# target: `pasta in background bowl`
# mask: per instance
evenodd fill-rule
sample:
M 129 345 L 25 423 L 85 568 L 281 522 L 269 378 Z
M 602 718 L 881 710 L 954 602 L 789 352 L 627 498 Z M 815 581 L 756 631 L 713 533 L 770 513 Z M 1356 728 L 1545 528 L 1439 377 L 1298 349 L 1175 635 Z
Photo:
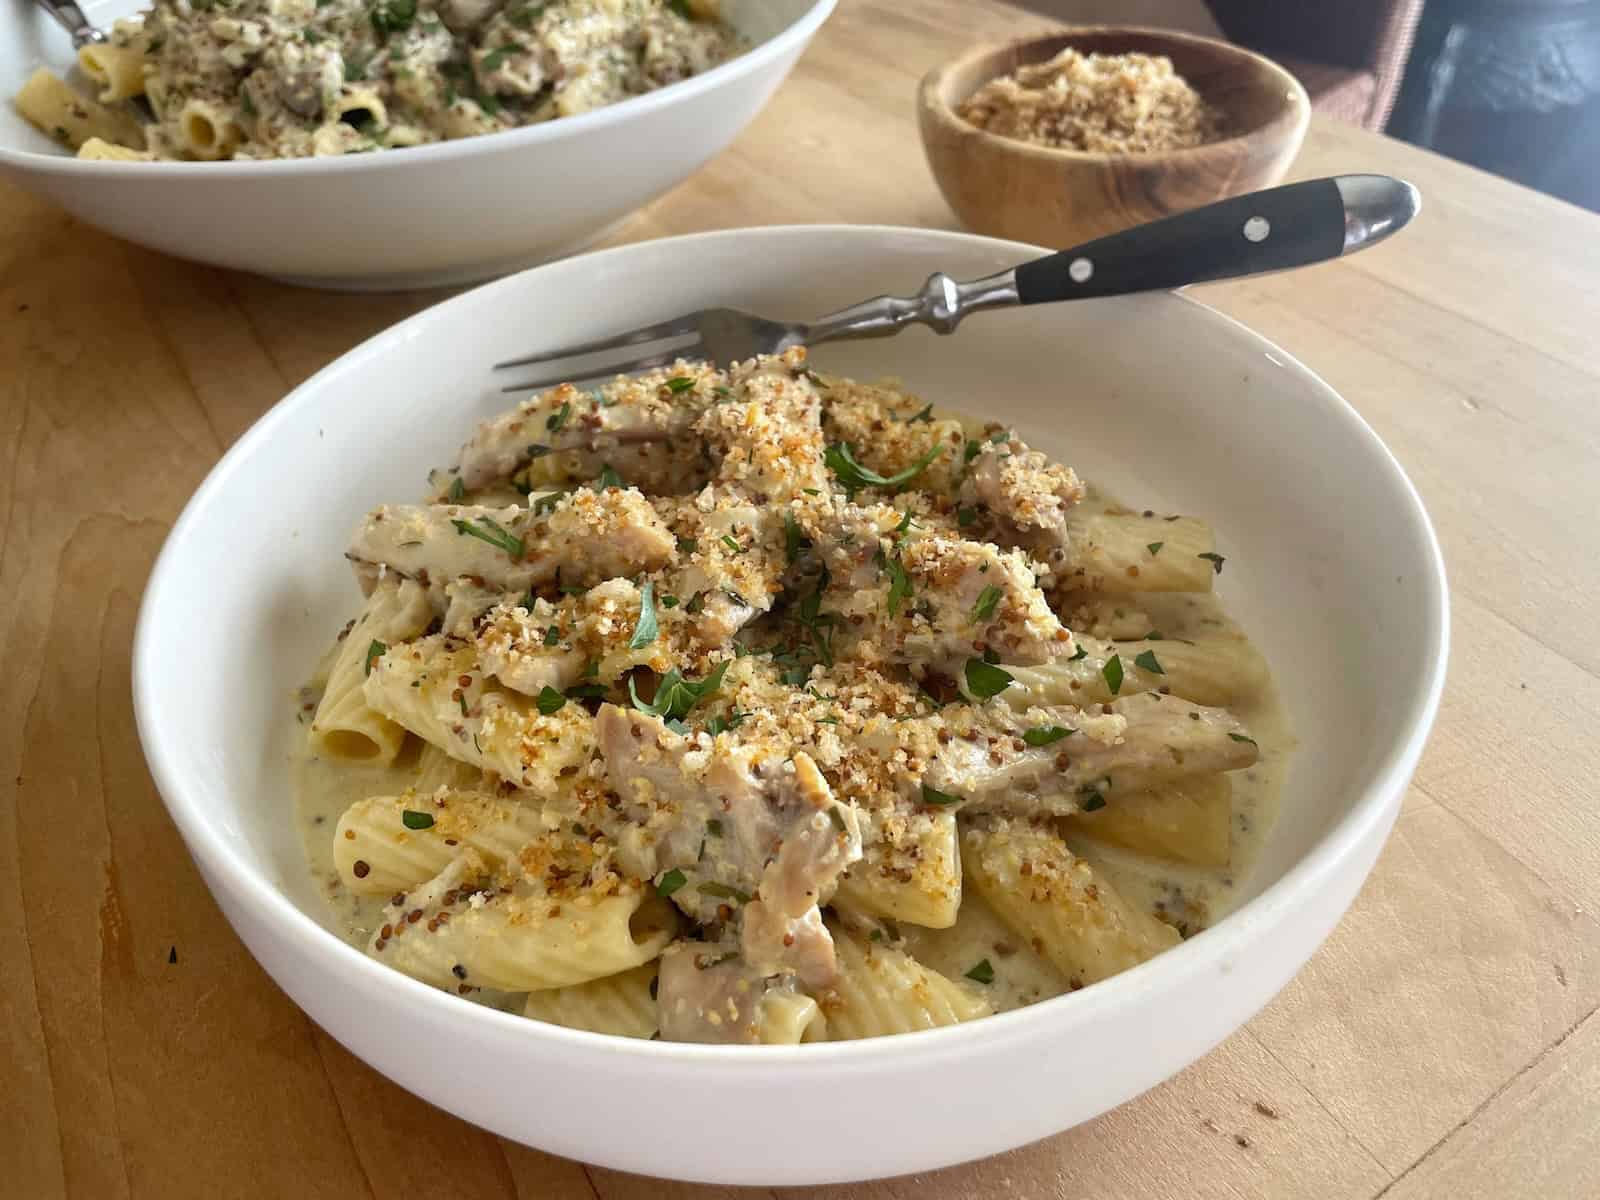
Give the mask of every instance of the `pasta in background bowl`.
M 990 1017 L 893 1037 L 796 1046 L 699 1045 L 621 1038 L 564 1027 L 560 988 L 536 1021 L 476 1004 L 391 969 L 341 938 L 290 814 L 295 757 L 308 729 L 284 718 L 328 635 L 350 616 L 352 587 L 343 555 L 363 513 L 415 491 L 464 430 L 504 409 L 498 378 L 461 371 L 529 351 L 529 327 L 553 345 L 659 319 L 684 307 L 724 303 L 796 317 L 924 278 L 933 267 L 974 278 L 1029 256 L 1028 247 L 930 231 L 822 227 L 741 231 L 638 245 L 527 273 L 444 303 L 359 348 L 305 384 L 238 443 L 192 501 L 152 574 L 135 645 L 135 699 L 145 751 L 167 804 L 224 911 L 267 970 L 327 1030 L 392 1078 L 452 1112 L 542 1149 L 638 1172 L 741 1184 L 839 1181 L 931 1168 L 1010 1148 L 1090 1118 L 1165 1078 L 1227 1036 L 1292 976 L 1350 904 L 1388 832 L 1436 708 L 1445 659 L 1446 601 L 1438 550 L 1415 492 L 1374 435 L 1337 396 L 1281 351 L 1199 305 L 1169 294 L 1020 311 L 969 325 L 947 340 L 924 333 L 818 351 L 813 367 L 825 379 L 895 377 L 938 410 L 966 405 L 1118 495 L 1165 513 L 1204 512 L 1215 522 L 1228 604 L 1271 664 L 1298 741 L 1279 816 L 1231 915 L 1143 963 L 1074 992 Z M 619 987 L 649 988 L 644 968 L 617 962 Z M 256 554 L 236 554 L 240 527 L 249 527 Z M 702 1139 L 706 1111 L 716 1112 L 716 1144 Z M 373 658 L 374 673 L 395 667 L 386 648 Z M 480 685 L 456 683 L 471 711 Z M 276 503 L 263 510 L 252 498 L 270 485 Z M 452 504 L 448 475 L 433 494 Z M 403 940 L 437 915 L 422 913 Z
M 563 6 L 440 2 L 493 12 L 483 30 L 454 34 L 430 0 L 332 0 L 320 10 L 308 0 L 257 0 L 228 20 L 230 41 L 200 29 L 189 0 L 172 0 L 162 6 L 162 26 L 192 31 L 181 45 L 164 31 L 151 57 L 147 39 L 120 33 L 122 45 L 90 52 L 106 78 L 75 91 L 57 77 L 77 74 L 70 39 L 39 9 L 21 3 L 0 7 L 0 171 L 97 228 L 168 253 L 315 286 L 366 289 L 438 286 L 487 277 L 575 251 L 675 185 L 728 144 L 765 104 L 831 11 L 836 0 L 721 0 L 717 24 L 681 15 L 711 11 L 657 0 L 563 0 Z M 253 38 L 266 46 L 242 89 L 232 69 L 205 69 L 212 56 L 234 55 Z M 141 11 L 136 0 L 84 5 L 101 27 Z M 127 98 L 153 82 L 159 122 L 145 123 Z M 586 45 L 577 49 L 561 21 L 582 9 Z M 147 130 L 163 156 L 234 161 L 142 161 Z M 314 41 L 281 36 L 305 12 Z

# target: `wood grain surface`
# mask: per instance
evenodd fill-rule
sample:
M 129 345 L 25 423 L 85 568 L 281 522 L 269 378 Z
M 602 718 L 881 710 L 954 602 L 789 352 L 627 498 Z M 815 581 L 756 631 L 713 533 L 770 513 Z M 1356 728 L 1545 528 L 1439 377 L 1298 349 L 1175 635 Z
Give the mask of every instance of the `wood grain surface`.
M 1600 825 L 1593 794 L 1600 774 L 1600 534 L 1599 218 L 1409 147 L 1316 119 L 1293 176 L 1373 169 L 1412 178 L 1427 198 L 1417 225 L 1378 252 L 1303 272 L 1207 289 L 1203 297 L 1287 347 L 1351 399 L 1410 471 L 1438 526 L 1454 587 L 1454 655 L 1443 711 L 1392 840 L 1351 913 L 1304 971 L 1256 1020 L 1188 1071 L 1102 1119 L 1009 1155 L 927 1176 L 773 1196 L 937 1200 L 965 1197 L 1569 1197 L 1596 1194 L 1592 1166 L 1600 1133 Z M 501 1142 L 418 1101 L 346 1054 L 278 992 L 233 936 L 192 867 L 145 771 L 130 709 L 129 644 L 143 583 L 172 520 L 218 456 L 270 403 L 325 362 L 438 294 L 358 297 L 311 293 L 165 259 L 84 229 L 42 202 L 0 184 L 0 1021 L 0 1197 L 522 1197 L 528 1200 L 702 1200 L 733 1191 L 667 1184 L 590 1168 Z M 986 0 L 847 0 L 771 107 L 731 150 L 627 226 L 617 241 L 755 223 L 840 221 L 952 226 L 922 159 L 912 109 L 916 78 L 974 41 L 1027 35 L 1044 21 Z

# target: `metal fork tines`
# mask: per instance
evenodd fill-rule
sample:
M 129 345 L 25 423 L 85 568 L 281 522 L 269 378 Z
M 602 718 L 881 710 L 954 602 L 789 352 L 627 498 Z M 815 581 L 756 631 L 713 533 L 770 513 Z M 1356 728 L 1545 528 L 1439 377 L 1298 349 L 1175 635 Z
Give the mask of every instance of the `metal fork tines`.
M 669 365 L 678 359 L 707 360 L 724 365 L 766 354 L 775 354 L 796 345 L 814 345 L 837 339 L 888 336 L 917 321 L 944 333 L 952 332 L 964 314 L 981 308 L 1018 303 L 1012 271 L 970 283 L 961 283 L 940 272 L 930 277 L 916 297 L 881 296 L 841 310 L 808 324 L 779 322 L 729 308 L 702 310 L 608 337 L 497 363 L 496 369 L 557 363 L 569 365 L 502 389 L 511 392 L 542 389 L 561 382 L 587 380 L 614 374 L 632 374 Z M 652 352 L 609 361 L 604 366 L 583 365 L 570 361 L 638 347 L 650 347 Z M 656 343 L 677 343 L 669 349 L 656 349 Z

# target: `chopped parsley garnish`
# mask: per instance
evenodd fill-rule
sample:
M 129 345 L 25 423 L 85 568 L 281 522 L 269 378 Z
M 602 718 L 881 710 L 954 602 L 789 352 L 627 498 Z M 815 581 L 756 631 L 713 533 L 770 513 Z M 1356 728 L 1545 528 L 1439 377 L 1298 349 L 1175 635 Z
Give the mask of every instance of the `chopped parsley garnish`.
M 1258 743 L 1252 738 L 1246 735 L 1230 731 L 1228 736 L 1233 740 L 1237 742 L 1249 744 L 1258 747 Z
M 507 19 L 515 26 L 520 29 L 529 30 L 537 18 L 548 5 L 540 4 L 538 5 L 528 5 L 508 14 Z
M 567 697 L 561 692 L 549 686 L 545 686 L 539 694 L 536 701 L 539 712 L 543 715 L 552 715 L 564 707 L 567 702 Z
M 531 511 L 536 515 L 547 515 L 553 511 L 568 494 L 563 491 L 555 491 L 540 495 L 530 505 Z
M 568 698 L 587 699 L 600 699 L 606 697 L 607 689 L 603 684 L 589 684 L 571 687 L 567 691 Z
M 742 904 L 749 902 L 751 898 L 749 894 L 731 886 L 717 881 L 706 881 L 698 884 L 696 889 L 702 894 L 724 899 L 730 899 Z
M 622 489 L 626 487 L 620 475 L 607 463 L 595 484 L 595 489 L 602 491 L 611 488 Z
M 964 463 L 970 463 L 981 451 L 981 443 L 975 440 L 970 439 L 965 443 L 964 454 Z
M 1147 544 L 1146 548 L 1153 557 L 1158 555 L 1164 544 L 1161 540 Z
M 565 426 L 571 414 L 571 401 L 565 401 L 557 411 L 546 419 L 546 429 L 551 432 L 557 432 Z
M 714 737 L 721 733 L 735 728 L 747 718 L 749 714 L 735 709 L 729 713 L 727 717 L 714 717 L 707 722 L 707 731 Z
M 522 540 L 507 530 L 491 517 L 483 517 L 477 522 L 453 518 L 452 523 L 459 534 L 473 536 L 504 551 L 514 561 L 519 561 L 525 556 L 525 546 Z
M 1124 668 L 1119 655 L 1114 652 L 1104 665 L 1101 673 L 1112 695 L 1118 695 L 1124 679 Z
M 991 444 L 997 445 L 1004 444 L 1010 441 L 1012 436 L 1010 431 L 1005 429 L 1000 429 L 989 435 L 988 440 Z
M 699 683 L 686 679 L 675 669 L 668 672 L 658 683 L 654 698 L 649 704 L 639 698 L 634 677 L 630 677 L 628 688 L 632 704 L 638 710 L 657 717 L 682 719 L 704 698 L 717 690 L 731 660 L 724 660 Z
M 435 823 L 434 817 L 426 812 L 405 809 L 402 813 L 402 823 L 407 829 L 416 830 L 424 830 L 432 827 Z
M 906 419 L 905 423 L 909 425 L 920 422 L 932 422 L 933 404 L 930 402 L 923 408 L 913 415 Z
M 559 644 L 560 634 L 559 628 L 556 624 L 547 628 L 543 640 L 543 645 L 547 647 L 553 647 Z
M 979 516 L 979 510 L 975 507 L 958 507 L 956 514 L 958 526 L 964 528 L 976 523 Z
M 1032 727 L 1023 733 L 1023 740 L 1029 747 L 1041 747 L 1049 745 L 1061 740 L 1073 734 L 1075 730 L 1057 725 Z
M 539 443 L 532 443 L 527 448 L 527 453 L 530 459 L 538 459 L 553 453 L 552 447 Z
M 901 488 L 920 474 L 943 453 L 943 446 L 937 443 L 910 466 L 890 476 L 885 476 L 862 465 L 855 459 L 852 447 L 847 443 L 837 443 L 826 448 L 824 461 L 849 495 L 865 487 Z
M 880 549 L 880 568 L 889 574 L 890 588 L 887 600 L 887 610 L 890 617 L 894 617 L 902 603 L 913 595 L 913 588 L 908 574 L 899 558 L 884 557 Z
M 707 821 L 706 828 L 708 835 L 718 837 L 723 836 L 723 828 L 720 819 L 713 818 Z
M 479 62 L 479 70 L 485 74 L 493 72 L 503 64 L 516 47 L 509 45 L 502 45 L 484 56 Z M 563 409 L 567 408 L 570 404 L 564 404 Z
M 364 662 L 364 675 L 370 675 L 373 664 L 376 660 L 386 654 L 388 647 L 383 641 L 373 640 L 368 647 Z
M 653 582 L 645 582 L 641 592 L 641 607 L 637 625 L 628 645 L 631 650 L 642 649 L 654 642 L 658 635 L 658 623 L 653 600 Z
M 908 510 L 903 515 L 901 520 L 891 532 L 895 535 L 902 535 L 910 530 L 913 526 L 913 516 L 912 512 Z
M 1136 656 L 1135 663 L 1138 667 L 1148 672 L 1162 675 L 1166 673 L 1160 664 L 1153 650 L 1147 649 Z
M 672 595 L 664 595 L 661 599 L 662 607 L 670 610 L 676 607 L 679 603 L 679 597 Z
M 678 376 L 666 380 L 663 385 L 670 393 L 675 395 L 692 389 L 695 385 L 695 380 L 688 377 Z
M 1196 555 L 1197 557 L 1211 562 L 1213 566 L 1215 574 L 1221 575 L 1224 562 L 1226 561 L 1224 557 L 1213 552 L 1207 552 Z
M 936 807 L 945 807 L 957 804 L 962 802 L 962 797 L 939 791 L 924 783 L 921 787 L 921 798 L 923 804 Z
M 691 554 L 695 553 L 698 547 L 697 539 L 681 537 L 676 540 L 676 548 L 680 553 Z
M 346 60 L 344 71 L 346 81 L 361 80 L 364 76 L 365 64 L 363 60 L 358 59 L 354 62 Z M 240 89 L 240 106 L 245 115 L 255 117 L 257 113 L 248 89 Z
M 982 590 L 972 611 L 972 619 L 976 622 L 987 621 L 992 618 L 998 603 L 1002 596 L 1001 590 L 993 585 L 988 585 Z
M 380 0 L 369 12 L 370 22 L 375 32 L 382 37 L 401 32 L 410 27 L 416 17 L 416 0 Z
M 1068 662 L 1074 662 L 1079 661 L 1087 657 L 1088 653 L 1087 648 L 1081 644 L 1079 644 L 1074 655 L 1067 659 Z
M 689 614 L 697 614 L 703 610 L 704 606 L 704 592 L 696 592 L 684 606 L 684 611 Z
M 674 868 L 663 875 L 656 885 L 656 893 L 662 897 L 669 897 L 684 886 L 687 881 L 685 874 L 681 869 Z
M 975 658 L 968 658 L 965 665 L 965 676 L 968 690 L 971 695 L 979 699 L 987 699 L 999 694 L 1014 681 L 1014 677 L 1000 667 Z
M 453 480 L 448 491 L 448 497 L 453 503 L 458 503 L 465 497 L 465 487 L 462 478 L 458 475 Z
M 882 929 L 876 928 L 870 932 L 868 941 L 876 943 L 884 941 L 884 933 Z
M 735 554 L 742 553 L 744 548 L 735 538 L 726 534 L 721 536 L 720 541 L 730 552 Z
M 993 983 L 995 976 L 995 972 L 989 960 L 985 958 L 965 973 L 965 977 L 981 984 L 987 985 Z
M 848 825 L 841 809 L 836 804 L 827 809 L 829 818 L 839 833 L 848 834 Z
M 726 386 L 718 385 L 713 388 L 713 395 L 720 404 L 720 402 L 732 399 L 734 394 L 732 389 Z
M 1105 798 L 1100 791 L 1092 788 L 1086 792 L 1080 806 L 1082 812 L 1092 812 L 1103 808 L 1107 805 Z

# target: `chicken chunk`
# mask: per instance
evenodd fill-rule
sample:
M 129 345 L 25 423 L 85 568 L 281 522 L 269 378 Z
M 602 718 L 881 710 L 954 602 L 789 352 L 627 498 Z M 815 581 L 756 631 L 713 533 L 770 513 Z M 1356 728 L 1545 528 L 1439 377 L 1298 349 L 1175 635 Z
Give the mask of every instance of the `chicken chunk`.
M 583 487 L 544 512 L 518 506 L 496 509 L 457 505 L 383 506 L 368 515 L 353 537 L 347 553 L 364 582 L 375 580 L 379 566 L 429 585 L 467 576 L 509 593 L 556 582 L 586 587 L 614 578 L 658 569 L 670 562 L 675 551 L 674 538 L 638 490 L 612 488 L 597 492 Z
M 991 705 L 980 710 L 947 708 L 942 716 L 949 733 L 923 776 L 925 786 L 964 802 L 967 811 L 990 811 L 1022 816 L 1045 814 L 1065 815 L 1092 810 L 1115 796 L 1190 777 L 1243 768 L 1256 762 L 1259 750 L 1240 722 L 1226 709 L 1208 708 L 1153 692 L 1116 702 L 1104 716 L 1069 707 L 1032 709 L 1021 715 Z M 1062 727 L 1073 733 L 1043 747 L 1029 747 L 1021 735 L 1027 728 Z

